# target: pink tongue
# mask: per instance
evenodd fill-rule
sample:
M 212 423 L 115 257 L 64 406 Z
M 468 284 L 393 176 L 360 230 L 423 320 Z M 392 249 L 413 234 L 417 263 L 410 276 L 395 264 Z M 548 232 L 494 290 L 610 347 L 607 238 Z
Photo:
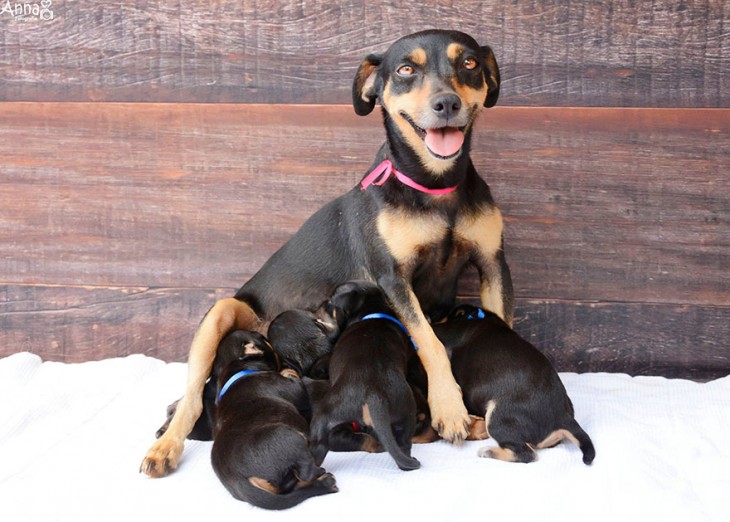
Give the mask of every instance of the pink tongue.
M 463 145 L 464 139 L 464 134 L 459 129 L 452 127 L 446 127 L 438 129 L 430 129 L 426 131 L 425 142 L 430 151 L 440 156 L 447 157 L 451 156 L 457 153 Z

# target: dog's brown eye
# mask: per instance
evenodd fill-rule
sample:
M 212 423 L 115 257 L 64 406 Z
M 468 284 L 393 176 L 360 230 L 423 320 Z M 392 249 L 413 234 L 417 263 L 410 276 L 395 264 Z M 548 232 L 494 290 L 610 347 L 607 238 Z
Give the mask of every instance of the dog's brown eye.
M 476 68 L 478 64 L 475 58 L 471 57 L 468 57 L 463 60 L 463 67 L 468 70 L 472 70 Z
M 415 68 L 410 65 L 402 65 L 396 71 L 398 75 L 403 76 L 410 76 L 414 74 L 415 72 Z

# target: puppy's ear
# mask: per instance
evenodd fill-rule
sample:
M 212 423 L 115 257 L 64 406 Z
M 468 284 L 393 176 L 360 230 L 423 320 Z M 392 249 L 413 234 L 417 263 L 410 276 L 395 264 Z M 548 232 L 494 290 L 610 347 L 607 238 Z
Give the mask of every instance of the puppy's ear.
M 497 62 L 491 47 L 487 46 L 482 46 L 481 49 L 486 62 L 485 78 L 488 88 L 488 93 L 484 103 L 485 107 L 490 108 L 495 105 L 499 96 L 500 84 L 500 74 Z
M 374 108 L 377 96 L 376 87 L 375 85 L 379 67 L 382 62 L 383 56 L 376 54 L 369 54 L 363 61 L 359 67 L 353 82 L 352 92 L 353 104 L 356 113 L 361 116 L 368 115 Z

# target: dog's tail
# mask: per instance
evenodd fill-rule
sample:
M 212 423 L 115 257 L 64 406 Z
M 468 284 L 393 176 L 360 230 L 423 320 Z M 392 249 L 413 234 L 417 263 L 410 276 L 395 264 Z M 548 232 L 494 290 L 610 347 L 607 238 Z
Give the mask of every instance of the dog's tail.
M 420 467 L 420 462 L 415 458 L 410 456 L 410 447 L 415 425 L 415 407 L 413 410 L 414 419 L 406 426 L 396 427 L 405 431 L 398 436 L 402 442 L 402 447 L 397 441 L 391 424 L 391 420 L 387 406 L 382 398 L 371 394 L 365 401 L 364 414 L 368 412 L 374 430 L 379 440 L 383 446 L 393 458 L 400 469 L 406 471 L 417 469 Z M 369 424 L 368 419 L 364 419 L 365 424 Z
M 565 424 L 565 429 L 570 432 L 575 439 L 583 455 L 583 461 L 586 465 L 590 465 L 593 461 L 596 454 L 594 446 L 591 439 L 574 418 L 570 418 Z

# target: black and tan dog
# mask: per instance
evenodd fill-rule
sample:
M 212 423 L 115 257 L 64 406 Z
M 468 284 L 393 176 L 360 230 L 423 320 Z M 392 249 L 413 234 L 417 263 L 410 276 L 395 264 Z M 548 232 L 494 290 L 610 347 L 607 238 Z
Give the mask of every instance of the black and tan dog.
M 309 415 L 310 406 L 305 388 L 300 379 L 280 375 L 278 358 L 265 338 L 258 333 L 237 330 L 228 334 L 221 343 L 214 364 L 214 372 L 218 377 L 217 389 L 218 393 L 213 432 L 213 443 L 211 458 L 214 471 L 228 491 L 236 498 L 266 509 L 283 509 L 291 507 L 311 497 L 337 492 L 334 477 L 316 464 L 309 448 L 308 437 L 308 423 L 303 414 Z
M 450 355 L 453 372 L 464 393 L 466 406 L 472 414 L 484 417 L 481 438 L 492 437 L 500 447 L 480 450 L 479 455 L 507 461 L 529 463 L 537 458 L 535 450 L 553 446 L 566 438 L 581 448 L 584 464 L 591 464 L 595 456 L 595 450 L 590 438 L 575 420 L 573 406 L 559 377 L 547 358 L 535 347 L 523 339 L 495 314 L 470 305 L 462 305 L 453 311 L 448 321 L 434 327 L 435 332 L 444 343 Z
M 319 465 L 330 448 L 329 438 L 332 431 L 341 426 L 355 423 L 369 428 L 402 470 L 415 470 L 421 465 L 410 453 L 416 422 L 416 401 L 406 378 L 409 358 L 415 357 L 413 344 L 403 324 L 393 317 L 394 312 L 388 304 L 385 295 L 376 284 L 365 282 L 350 282 L 339 286 L 331 300 L 332 305 L 346 313 L 347 322 L 334 347 L 329 362 L 330 388 L 318 402 L 318 406 L 314 409 L 310 429 L 311 451 Z
M 183 450 L 183 443 L 202 411 L 202 395 L 220 340 L 229 331 L 237 328 L 264 331 L 268 322 L 285 309 L 314 309 L 329 296 L 337 285 L 352 279 L 367 279 L 379 284 L 418 345 L 418 354 L 429 376 L 428 398 L 433 424 L 443 438 L 456 443 L 466 437 L 470 420 L 443 346 L 429 325 L 447 315 L 455 301 L 457 278 L 469 262 L 475 264 L 481 277 L 481 304 L 510 323 L 512 319 L 512 291 L 510 274 L 502 249 L 503 220 L 486 183 L 480 178 L 469 156 L 473 124 L 481 108 L 494 106 L 499 94 L 499 72 L 492 50 L 462 32 L 431 30 L 397 39 L 384 54 L 368 54 L 358 69 L 352 86 L 355 111 L 362 116 L 371 112 L 379 99 L 382 108 L 387 140 L 376 155 L 371 168 L 360 184 L 316 212 L 233 297 L 218 301 L 203 319 L 189 351 L 187 387 L 167 430 L 148 451 L 140 470 L 151 476 L 163 476 L 176 467 Z

